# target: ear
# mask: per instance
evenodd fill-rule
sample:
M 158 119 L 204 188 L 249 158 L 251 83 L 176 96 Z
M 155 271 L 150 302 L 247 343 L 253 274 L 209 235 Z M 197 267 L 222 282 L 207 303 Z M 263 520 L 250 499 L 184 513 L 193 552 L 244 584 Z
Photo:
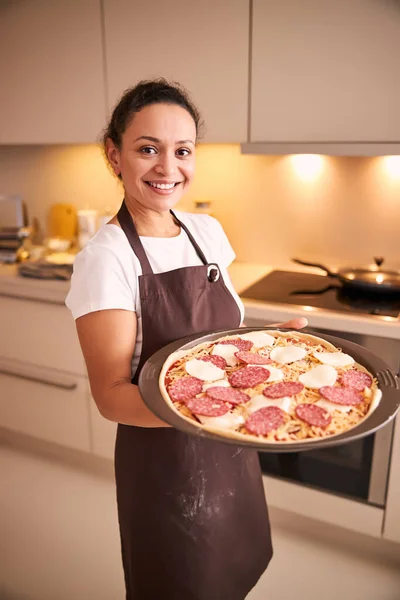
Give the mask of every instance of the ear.
M 115 174 L 115 175 L 119 176 L 121 174 L 120 153 L 119 149 L 115 145 L 113 141 L 109 137 L 106 142 L 106 154 L 109 162 Z

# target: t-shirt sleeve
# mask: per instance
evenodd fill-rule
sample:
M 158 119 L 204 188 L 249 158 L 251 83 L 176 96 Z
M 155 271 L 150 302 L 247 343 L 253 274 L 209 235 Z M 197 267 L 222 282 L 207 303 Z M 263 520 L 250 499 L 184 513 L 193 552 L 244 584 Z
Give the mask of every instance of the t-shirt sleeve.
M 222 267 L 226 268 L 233 262 L 236 257 L 235 253 L 221 224 L 215 218 L 211 217 L 213 225 L 215 231 L 216 245 L 218 248 L 218 262 Z
M 137 277 L 130 277 L 117 255 L 109 248 L 102 246 L 87 246 L 77 256 L 74 263 L 73 274 L 71 280 L 71 286 L 65 302 L 75 319 L 88 313 L 108 309 L 122 309 L 136 312 L 135 300 L 136 296 Z

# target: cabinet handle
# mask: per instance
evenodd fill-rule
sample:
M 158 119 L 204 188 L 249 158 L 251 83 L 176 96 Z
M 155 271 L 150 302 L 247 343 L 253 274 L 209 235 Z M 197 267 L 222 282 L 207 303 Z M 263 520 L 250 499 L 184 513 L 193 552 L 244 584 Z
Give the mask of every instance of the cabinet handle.
M 76 383 L 70 383 L 70 384 L 52 381 L 31 375 L 29 375 L 8 370 L 0 367 L 0 374 L 4 374 L 10 376 L 47 385 L 61 389 L 70 391 L 76 389 L 78 384 Z

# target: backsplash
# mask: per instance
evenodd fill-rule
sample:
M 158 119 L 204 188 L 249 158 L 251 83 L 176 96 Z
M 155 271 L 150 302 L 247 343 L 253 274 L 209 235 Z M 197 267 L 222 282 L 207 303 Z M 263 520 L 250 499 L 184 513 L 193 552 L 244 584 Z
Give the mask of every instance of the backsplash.
M 373 256 L 383 255 L 388 261 L 400 263 L 400 157 L 346 158 L 307 156 L 281 156 L 277 157 L 241 155 L 239 145 L 200 145 L 197 154 L 197 173 L 192 188 L 177 208 L 193 211 L 195 198 L 211 200 L 213 213 L 223 224 L 240 261 L 256 263 L 280 264 L 293 256 L 329 262 L 370 262 Z M 30 217 L 37 217 L 44 229 L 50 205 L 57 202 L 74 203 L 78 208 L 117 209 L 122 199 L 122 188 L 106 166 L 99 146 L 0 146 L 0 193 L 20 193 L 26 201 Z

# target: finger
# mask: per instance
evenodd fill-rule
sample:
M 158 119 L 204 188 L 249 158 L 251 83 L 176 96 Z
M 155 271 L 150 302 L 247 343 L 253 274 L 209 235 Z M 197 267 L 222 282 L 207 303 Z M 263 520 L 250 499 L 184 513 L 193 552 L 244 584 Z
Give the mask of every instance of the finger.
M 280 323 L 269 325 L 268 326 L 288 328 L 293 329 L 301 329 L 307 326 L 308 325 L 308 321 L 305 317 L 301 317 L 299 318 L 295 318 L 290 320 L 283 323 Z

